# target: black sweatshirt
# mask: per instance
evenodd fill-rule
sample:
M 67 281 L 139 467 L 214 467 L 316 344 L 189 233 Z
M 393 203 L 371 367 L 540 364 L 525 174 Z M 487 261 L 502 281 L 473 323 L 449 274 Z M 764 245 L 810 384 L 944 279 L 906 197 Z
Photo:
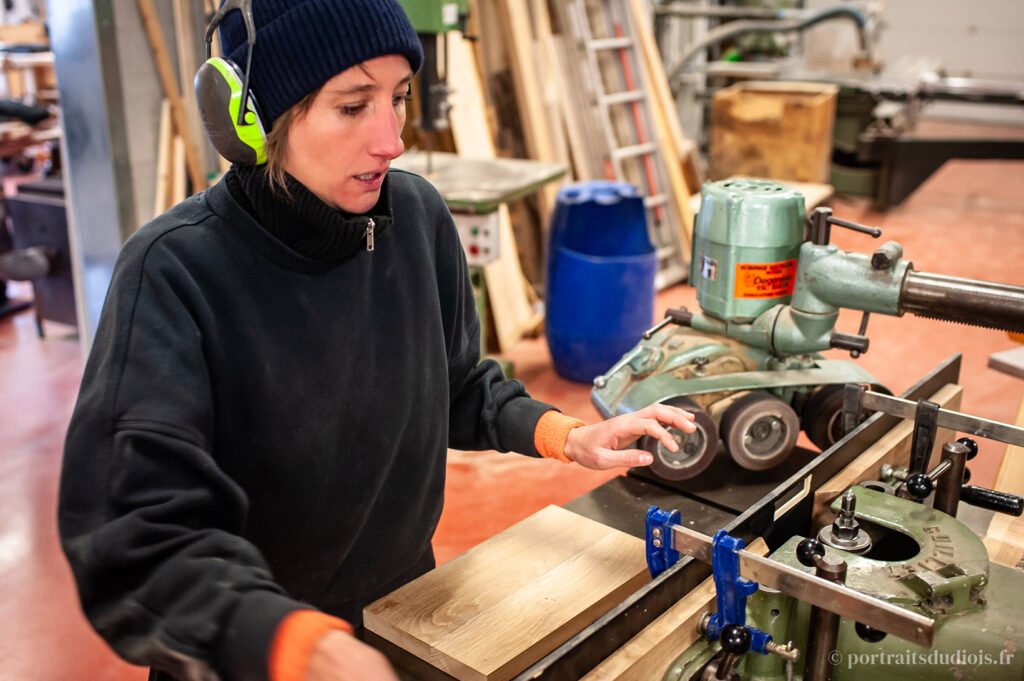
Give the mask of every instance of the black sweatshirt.
M 352 245 L 335 257 L 305 257 L 286 245 L 303 227 L 268 230 L 253 218 L 268 195 L 248 187 L 254 201 L 243 208 L 223 181 L 152 221 L 130 239 L 120 255 L 67 437 L 60 492 L 59 529 L 86 614 L 101 636 L 125 659 L 188 679 L 266 679 L 267 654 L 276 626 L 288 612 L 311 605 L 358 624 L 363 606 L 433 566 L 430 541 L 442 508 L 446 448 L 512 450 L 536 456 L 533 439 L 537 420 L 552 407 L 530 399 L 519 381 L 505 380 L 497 363 L 479 360 L 479 326 L 463 252 L 448 209 L 434 188 L 416 175 L 392 169 L 377 207 L 366 216 L 333 215 Z M 369 218 L 374 219 L 374 251 L 365 250 Z

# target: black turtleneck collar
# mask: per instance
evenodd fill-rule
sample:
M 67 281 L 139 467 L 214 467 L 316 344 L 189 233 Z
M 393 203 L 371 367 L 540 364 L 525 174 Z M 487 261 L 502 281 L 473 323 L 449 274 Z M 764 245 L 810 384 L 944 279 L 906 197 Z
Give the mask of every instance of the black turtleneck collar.
M 287 192 L 270 186 L 264 166 L 233 166 L 224 179 L 232 195 L 256 220 L 268 232 L 300 255 L 319 262 L 341 263 L 362 249 L 371 247 L 372 243 L 367 237 L 369 222 L 373 219 L 373 236 L 377 236 L 392 224 L 393 218 L 388 177 L 384 179 L 378 203 L 366 214 L 356 215 L 333 208 L 322 201 L 301 183 L 289 174 L 285 174 Z

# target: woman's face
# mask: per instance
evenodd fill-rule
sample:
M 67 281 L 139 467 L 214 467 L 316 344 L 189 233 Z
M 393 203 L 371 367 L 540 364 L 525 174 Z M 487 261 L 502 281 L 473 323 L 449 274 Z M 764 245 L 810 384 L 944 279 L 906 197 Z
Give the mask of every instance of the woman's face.
M 342 72 L 326 82 L 314 100 L 309 110 L 295 119 L 289 128 L 283 168 L 327 204 L 352 213 L 365 213 L 377 203 L 382 183 L 392 160 L 404 151 L 401 133 L 406 117 L 405 100 L 412 74 L 408 60 L 402 55 L 388 55 L 369 60 Z

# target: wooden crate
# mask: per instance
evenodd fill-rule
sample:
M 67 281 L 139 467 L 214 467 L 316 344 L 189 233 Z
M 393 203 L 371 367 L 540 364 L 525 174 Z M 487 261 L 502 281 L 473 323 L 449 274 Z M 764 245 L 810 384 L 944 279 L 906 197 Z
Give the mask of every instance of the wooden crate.
M 738 175 L 805 182 L 828 183 L 832 146 L 832 136 L 838 87 L 830 84 L 750 81 L 733 85 L 716 93 L 713 99 L 711 123 L 710 176 L 716 180 Z

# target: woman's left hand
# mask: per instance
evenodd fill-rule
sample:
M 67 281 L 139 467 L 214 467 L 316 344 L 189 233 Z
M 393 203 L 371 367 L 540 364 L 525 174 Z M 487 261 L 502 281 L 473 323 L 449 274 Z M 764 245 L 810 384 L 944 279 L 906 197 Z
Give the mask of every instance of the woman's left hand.
M 673 406 L 661 404 L 653 404 L 636 412 L 621 415 L 596 424 L 578 427 L 569 432 L 563 452 L 566 457 L 587 468 L 602 469 L 650 465 L 654 459 L 649 452 L 637 449 L 620 449 L 643 435 L 650 435 L 671 451 L 677 451 L 679 446 L 666 427 L 673 427 L 687 433 L 696 431 L 693 414 Z

